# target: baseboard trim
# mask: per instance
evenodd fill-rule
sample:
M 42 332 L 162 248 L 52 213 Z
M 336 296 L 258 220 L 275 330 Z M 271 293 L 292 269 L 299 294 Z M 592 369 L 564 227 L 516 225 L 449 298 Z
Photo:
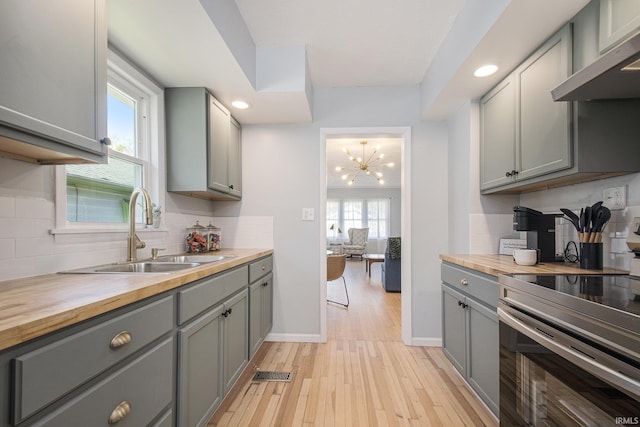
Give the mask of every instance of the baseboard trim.
M 438 347 L 442 347 L 442 338 L 419 338 L 413 337 L 410 344 L 412 346 Z
M 302 334 L 285 334 L 269 333 L 265 339 L 265 341 L 276 342 L 298 342 L 319 343 L 323 343 L 327 340 L 322 340 L 320 335 Z

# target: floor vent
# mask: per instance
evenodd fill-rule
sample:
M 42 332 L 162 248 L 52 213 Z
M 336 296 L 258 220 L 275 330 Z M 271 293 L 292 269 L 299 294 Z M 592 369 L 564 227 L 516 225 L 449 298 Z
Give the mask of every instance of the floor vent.
M 292 372 L 285 372 L 263 371 L 257 371 L 253 378 L 253 381 L 274 381 L 289 382 L 292 380 L 293 374 Z

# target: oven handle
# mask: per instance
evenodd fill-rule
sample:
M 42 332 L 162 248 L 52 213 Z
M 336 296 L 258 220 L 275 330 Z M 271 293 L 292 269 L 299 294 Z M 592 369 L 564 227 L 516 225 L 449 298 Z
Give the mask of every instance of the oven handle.
M 530 338 L 571 362 L 580 368 L 607 382 L 616 386 L 631 394 L 636 399 L 640 399 L 640 383 L 633 379 L 607 366 L 597 362 L 578 352 L 564 345 L 559 343 L 539 332 L 535 329 L 527 325 L 501 308 L 497 309 L 499 321 L 503 322 L 517 331 L 524 334 Z

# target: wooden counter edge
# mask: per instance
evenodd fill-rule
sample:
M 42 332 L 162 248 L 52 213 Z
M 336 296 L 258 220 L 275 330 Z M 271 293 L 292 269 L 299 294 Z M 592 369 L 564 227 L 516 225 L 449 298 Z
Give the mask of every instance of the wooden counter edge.
M 478 271 L 487 274 L 495 276 L 502 274 L 560 274 L 583 275 L 622 274 L 628 274 L 628 271 L 610 268 L 605 268 L 602 270 L 581 269 L 578 264 L 570 264 L 558 262 L 548 262 L 540 263 L 534 266 L 522 266 L 515 263 L 510 255 L 486 254 L 440 254 L 439 258 L 443 261 Z
M 148 280 L 157 279 L 156 281 L 139 287 L 133 287 L 126 291 L 103 298 L 97 297 L 94 301 L 58 311 L 50 307 L 50 313 L 27 320 L 19 314 L 14 315 L 10 325 L 0 329 L 0 351 L 4 350 L 86 320 L 187 284 L 208 276 L 219 273 L 273 254 L 273 249 L 232 249 L 224 252 L 240 251 L 249 252 L 234 258 L 229 258 L 226 262 L 206 264 L 186 270 L 165 275 L 123 275 L 121 276 L 144 278 Z M 54 276 L 63 280 L 60 274 L 53 274 L 13 280 L 4 282 L 16 282 L 25 283 L 21 287 L 20 292 L 28 296 L 25 290 L 29 282 L 48 277 Z M 108 276 L 110 275 L 70 275 L 73 276 Z M 29 310 L 27 302 L 22 310 Z

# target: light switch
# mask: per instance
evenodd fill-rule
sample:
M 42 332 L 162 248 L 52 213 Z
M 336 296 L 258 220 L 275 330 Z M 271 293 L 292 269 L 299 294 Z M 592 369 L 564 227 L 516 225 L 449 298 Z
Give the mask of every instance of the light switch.
M 314 208 L 303 208 L 302 211 L 302 220 L 305 221 L 314 221 Z

